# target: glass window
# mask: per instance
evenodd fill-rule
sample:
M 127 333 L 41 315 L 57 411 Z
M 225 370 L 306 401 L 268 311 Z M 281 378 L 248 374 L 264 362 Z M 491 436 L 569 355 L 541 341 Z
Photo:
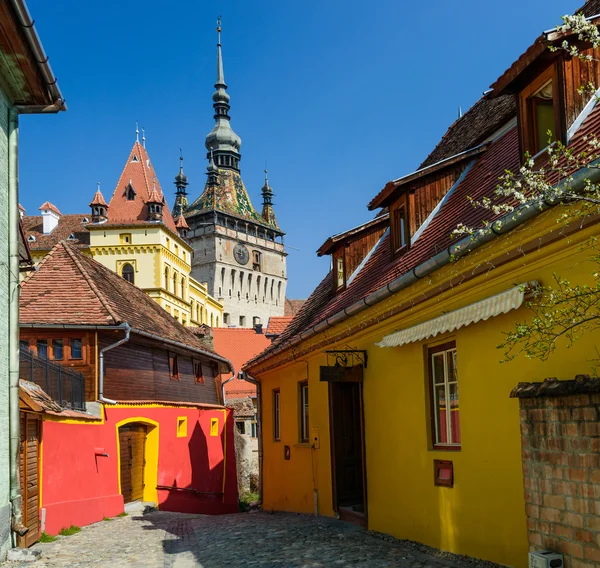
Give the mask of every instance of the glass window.
M 169 358 L 169 362 L 170 378 L 173 380 L 179 380 L 178 364 L 177 357 L 176 355 L 170 353 Z
M 273 435 L 275 442 L 280 440 L 280 390 L 273 390 Z
M 460 448 L 461 442 L 459 411 L 457 361 L 455 342 L 429 349 L 431 381 L 433 424 L 432 430 L 434 447 L 451 447 Z
M 398 252 L 408 245 L 408 235 L 405 208 L 400 208 L 393 211 L 392 218 L 392 239 L 394 250 L 394 252 Z
M 62 360 L 64 357 L 64 350 L 63 339 L 52 339 L 52 358 L 56 360 Z
M 251 422 L 251 437 L 253 438 L 257 438 L 257 426 L 256 422 Z
M 341 256 L 336 259 L 336 286 L 338 289 L 344 287 L 344 264 L 343 257 Z
M 555 129 L 552 81 L 550 81 L 543 86 L 531 97 L 530 101 L 534 126 L 535 142 L 534 152 L 538 152 L 547 146 L 549 142 L 555 139 L 556 129 Z
M 37 342 L 37 353 L 40 358 L 47 358 L 48 356 L 48 341 L 45 339 L 38 339 Z
M 204 377 L 202 369 L 202 365 L 200 361 L 193 360 L 194 373 L 195 381 L 202 384 L 204 383 Z
M 300 442 L 305 443 L 309 442 L 309 419 L 308 396 L 308 382 L 304 382 L 299 385 L 300 393 L 300 410 Z
M 236 427 L 239 433 L 243 435 L 245 434 L 245 422 L 243 421 L 237 421 L 236 423 Z
M 71 359 L 82 359 L 82 339 L 78 338 L 74 338 L 70 340 Z
M 134 269 L 132 265 L 128 263 L 127 263 L 123 265 L 122 270 L 122 277 L 129 282 L 133 284 L 134 282 Z

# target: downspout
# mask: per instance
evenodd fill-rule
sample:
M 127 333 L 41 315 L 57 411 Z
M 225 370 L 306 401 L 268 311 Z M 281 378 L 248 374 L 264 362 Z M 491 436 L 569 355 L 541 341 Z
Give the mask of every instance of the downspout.
M 221 388 L 222 400 L 223 406 L 226 406 L 225 391 L 225 385 L 235 379 L 235 374 L 232 373 L 232 376 L 221 383 Z
M 19 236 L 18 193 L 18 110 L 12 106 L 9 111 L 8 136 L 8 209 L 9 225 L 8 229 L 9 251 L 8 276 L 9 286 L 9 333 L 8 338 L 9 360 L 9 425 L 10 447 L 10 497 L 12 518 L 11 522 L 12 530 L 20 536 L 24 535 L 28 530 L 22 523 L 22 499 L 20 490 L 19 475 L 20 414 L 19 407 L 19 317 Z
M 240 379 L 255 385 L 257 389 L 257 419 L 258 441 L 258 451 L 259 473 L 259 498 L 258 503 L 259 507 L 262 507 L 263 499 L 263 444 L 262 421 L 262 396 L 261 383 L 256 379 L 248 375 L 247 373 L 241 371 L 237 374 Z
M 131 328 L 127 322 L 125 322 L 118 327 L 125 331 L 125 337 L 120 340 L 101 349 L 99 355 L 99 383 L 98 388 L 99 390 L 98 401 L 108 404 L 115 404 L 118 402 L 104 397 L 104 353 L 117 347 L 129 341 Z

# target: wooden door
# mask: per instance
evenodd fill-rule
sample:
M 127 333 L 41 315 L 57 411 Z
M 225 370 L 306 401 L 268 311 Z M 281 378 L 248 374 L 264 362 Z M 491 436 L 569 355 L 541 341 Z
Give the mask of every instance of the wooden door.
M 334 474 L 336 509 L 346 507 L 357 513 L 366 514 L 364 476 L 362 405 L 362 384 L 354 382 L 333 382 L 331 386 L 331 398 Z
M 38 415 L 30 413 L 20 412 L 20 445 L 19 468 L 22 503 L 22 512 L 23 524 L 30 530 L 23 536 L 18 538 L 18 546 L 25 548 L 30 546 L 40 538 L 41 531 L 39 515 L 40 510 L 39 495 L 39 461 L 40 429 L 41 421 Z
M 120 464 L 121 492 L 126 503 L 143 499 L 145 455 L 146 427 L 140 424 L 129 424 L 119 428 L 120 452 Z

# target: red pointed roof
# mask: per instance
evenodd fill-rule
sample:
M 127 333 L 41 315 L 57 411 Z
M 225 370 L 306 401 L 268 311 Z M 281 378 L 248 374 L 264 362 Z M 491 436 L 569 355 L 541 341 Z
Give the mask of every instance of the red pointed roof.
M 183 215 L 181 215 L 177 218 L 176 223 L 176 227 L 179 229 L 188 229 L 190 228 L 185 219 Z
M 98 205 L 107 206 L 107 205 L 103 196 L 99 188 L 96 192 L 92 201 L 90 204 L 90 206 Z
M 160 197 L 159 204 L 164 201 L 163 193 L 146 149 L 143 145 L 136 141 L 134 144 L 111 199 L 109 203 L 108 223 L 123 224 L 133 224 L 148 223 L 149 215 L 147 203 L 154 199 L 153 190 Z M 176 234 L 177 232 L 176 226 L 168 207 L 163 208 L 162 223 Z M 136 197 L 132 200 L 127 200 L 126 191 L 131 182 Z
M 48 201 L 44 202 L 39 208 L 40 211 L 47 210 L 48 210 L 52 211 L 58 215 L 62 215 L 58 209 L 58 208 Z

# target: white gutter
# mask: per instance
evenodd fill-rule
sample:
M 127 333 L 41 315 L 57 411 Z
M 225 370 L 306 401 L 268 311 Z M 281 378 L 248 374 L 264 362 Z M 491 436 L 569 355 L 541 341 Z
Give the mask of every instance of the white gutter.
M 101 349 L 99 352 L 99 379 L 98 386 L 99 392 L 98 401 L 108 404 L 117 404 L 117 401 L 104 398 L 104 353 L 121 345 L 129 341 L 131 328 L 128 323 L 124 322 L 119 328 L 125 330 L 125 337 L 118 341 Z

